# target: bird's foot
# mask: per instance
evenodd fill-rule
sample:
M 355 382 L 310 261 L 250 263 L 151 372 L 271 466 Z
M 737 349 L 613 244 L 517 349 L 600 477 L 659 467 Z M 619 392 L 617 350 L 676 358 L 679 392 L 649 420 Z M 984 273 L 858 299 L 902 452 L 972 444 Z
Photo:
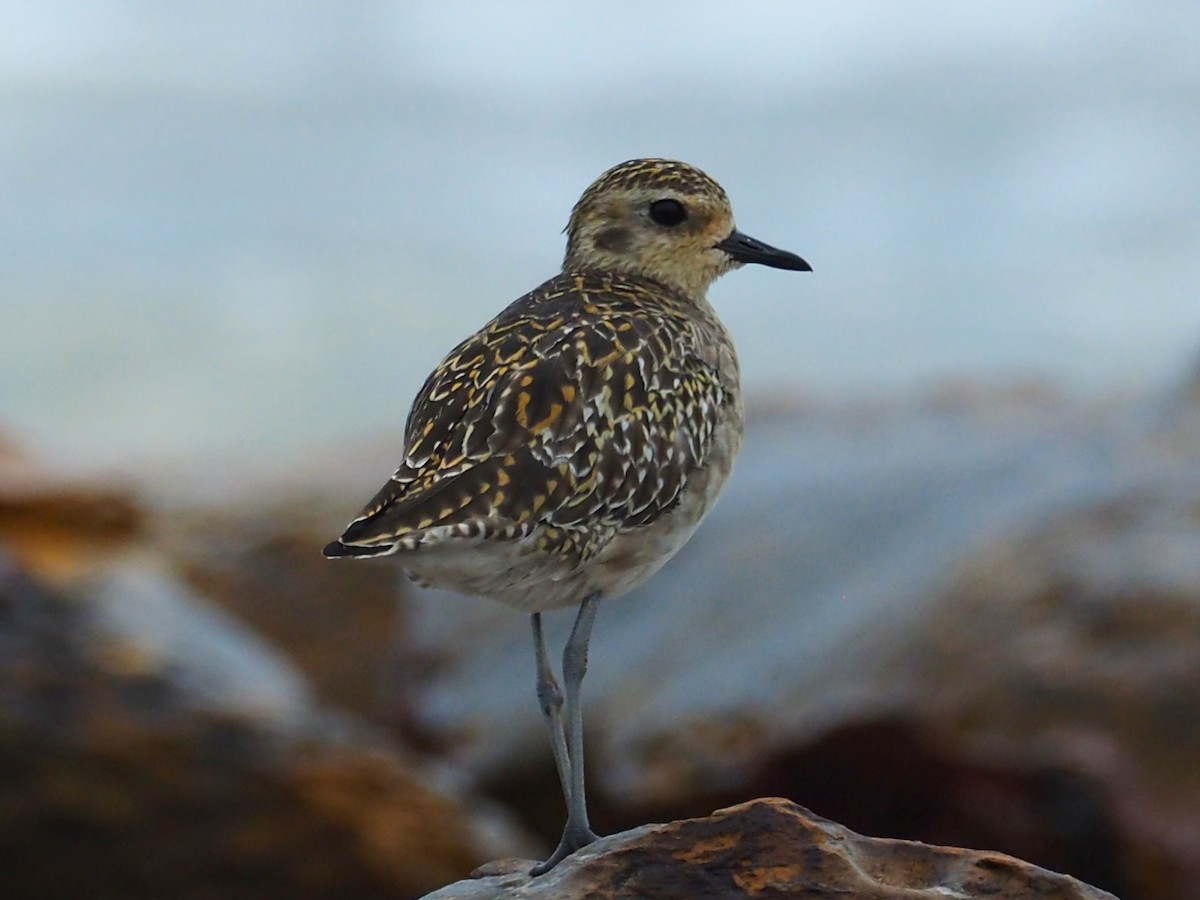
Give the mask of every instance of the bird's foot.
M 560 862 L 575 852 L 599 839 L 597 835 L 588 828 L 576 828 L 568 825 L 563 834 L 558 846 L 550 857 L 537 865 L 529 871 L 530 876 L 535 877 L 542 875 L 549 871 Z

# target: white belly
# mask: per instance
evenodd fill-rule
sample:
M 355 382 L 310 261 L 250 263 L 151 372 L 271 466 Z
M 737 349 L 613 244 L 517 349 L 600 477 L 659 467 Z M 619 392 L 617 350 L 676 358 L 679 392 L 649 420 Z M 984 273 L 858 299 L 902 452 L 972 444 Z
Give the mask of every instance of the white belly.
M 617 533 L 599 553 L 580 564 L 538 550 L 538 533 L 520 539 L 454 538 L 433 542 L 410 551 L 401 550 L 394 557 L 411 577 L 423 584 L 496 600 L 528 613 L 576 605 L 593 592 L 607 598 L 620 596 L 647 580 L 686 544 L 723 489 L 741 442 L 741 416 L 736 414 L 719 430 L 705 467 L 691 475 L 677 506 L 650 524 Z

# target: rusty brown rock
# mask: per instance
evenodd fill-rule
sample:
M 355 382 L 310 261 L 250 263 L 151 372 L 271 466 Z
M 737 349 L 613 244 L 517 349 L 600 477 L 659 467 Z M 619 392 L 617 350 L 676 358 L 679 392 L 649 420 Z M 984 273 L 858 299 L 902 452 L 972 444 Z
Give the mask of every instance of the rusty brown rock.
M 335 530 L 334 519 L 313 521 L 313 504 L 296 499 L 289 502 L 272 493 L 257 493 L 239 503 L 207 510 L 172 510 L 159 517 L 159 548 L 189 583 L 222 608 L 238 616 L 285 653 L 307 677 L 321 700 L 374 720 L 401 725 L 409 718 L 404 689 L 409 680 L 398 668 L 401 658 L 409 665 L 415 664 L 414 654 L 405 652 L 401 575 L 391 566 L 333 565 L 319 553 L 327 534 Z
M 192 897 L 399 898 L 412 897 L 466 873 L 485 856 L 522 847 L 496 818 L 481 815 L 443 788 L 430 768 L 355 719 L 330 713 L 313 703 L 302 677 L 281 657 L 230 618 L 212 610 L 161 566 L 137 554 L 121 557 L 70 589 L 46 587 L 0 550 L 0 895 L 7 897 Z
M 281 649 L 306 674 L 321 700 L 376 720 L 403 724 L 407 714 L 394 667 L 403 638 L 403 624 L 398 615 L 399 575 L 391 567 L 333 566 L 321 557 L 320 547 L 347 514 L 332 503 L 311 504 L 293 479 L 282 485 L 260 473 L 257 485 L 195 473 L 206 494 L 177 496 L 189 479 L 166 479 L 158 472 L 158 483 L 136 488 L 128 479 L 63 471 L 0 439 L 0 546 L 24 569 L 45 582 L 66 588 L 94 577 L 133 553 L 172 570 Z M 415 658 L 410 652 L 402 657 L 411 665 Z
M 59 580 L 76 577 L 96 560 L 135 538 L 144 530 L 146 515 L 131 486 L 123 482 L 90 480 L 49 469 L 21 453 L 15 446 L 0 441 L 0 542 L 28 568 Z
M 593 821 L 602 829 L 687 816 L 749 796 L 783 794 L 865 832 L 961 846 L 989 846 L 1077 876 L 1115 892 L 1160 900 L 1192 900 L 1200 875 L 1200 504 L 1200 416 L 1148 423 L 1150 416 L 1014 403 L 974 411 L 964 405 L 862 417 L 828 412 L 754 423 L 727 495 L 688 547 L 640 592 L 601 607 L 587 686 Z M 418 639 L 451 650 L 420 701 L 423 720 L 459 742 L 458 753 L 490 792 L 517 807 L 549 835 L 561 819 L 553 773 L 529 683 L 526 623 L 518 617 L 491 621 L 491 634 L 464 639 L 462 621 L 492 615 L 475 604 L 433 596 L 417 601 Z M 563 638 L 566 616 L 547 621 L 551 640 Z
M 481 870 L 475 880 L 454 884 L 428 895 L 426 900 L 541 900 L 636 900 L 640 898 L 686 898 L 690 900 L 752 898 L 761 900 L 834 896 L 874 900 L 934 900 L 984 898 L 991 900 L 1112 900 L 1111 894 L 1003 854 L 865 837 L 782 799 L 761 799 L 718 811 L 707 817 L 642 827 L 606 838 L 572 856 L 543 877 L 533 879 L 525 874 L 531 861 L 511 861 Z
M 1137 896 L 1185 900 L 1194 896 L 1200 869 L 1200 663 L 1200 492 L 1141 488 L 1063 515 L 1052 523 L 993 546 L 966 562 L 926 618 L 926 627 L 897 662 L 919 688 L 921 716 L 938 724 L 937 743 L 962 757 L 1037 773 L 1066 772 L 1076 786 L 1091 785 L 1089 801 L 1081 791 L 1067 811 L 1077 825 L 1085 815 L 1108 831 L 1109 865 L 1126 891 Z M 937 671 L 964 673 L 960 678 L 937 678 Z

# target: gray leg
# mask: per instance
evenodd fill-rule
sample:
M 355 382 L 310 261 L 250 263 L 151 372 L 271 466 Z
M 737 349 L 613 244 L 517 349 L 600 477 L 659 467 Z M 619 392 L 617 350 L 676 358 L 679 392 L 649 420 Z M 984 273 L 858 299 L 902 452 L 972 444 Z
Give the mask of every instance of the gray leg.
M 598 594 L 592 594 L 583 601 L 563 653 L 563 675 L 566 692 L 566 741 L 570 767 L 570 787 L 565 791 L 568 808 L 568 817 L 560 843 L 549 859 L 535 867 L 530 874 L 536 876 L 544 873 L 575 851 L 597 839 L 597 835 L 591 830 L 588 818 L 585 788 L 582 713 L 579 690 L 587 668 L 588 645 L 600 598 Z
M 570 637 L 565 647 L 563 661 L 563 674 L 566 691 L 567 739 L 572 778 L 569 800 L 567 831 L 587 838 L 587 844 L 596 838 L 589 826 L 584 787 L 584 758 L 582 708 L 580 697 L 581 684 L 587 669 L 589 641 L 599 602 L 599 595 L 590 595 L 582 604 Z
M 564 797 L 569 808 L 571 785 L 570 763 L 562 716 L 563 694 L 549 664 L 543 632 L 540 613 L 533 613 L 531 618 L 537 669 L 537 693 L 539 704 L 547 725 L 556 766 Z

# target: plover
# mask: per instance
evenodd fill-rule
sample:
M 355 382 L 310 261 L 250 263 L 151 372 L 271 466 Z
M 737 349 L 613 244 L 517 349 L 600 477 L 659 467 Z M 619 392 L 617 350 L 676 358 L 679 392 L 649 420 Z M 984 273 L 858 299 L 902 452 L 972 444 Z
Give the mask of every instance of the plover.
M 744 415 L 738 363 L 731 337 L 705 296 L 715 278 L 746 263 L 810 272 L 805 260 L 738 232 L 726 193 L 712 178 L 689 164 L 663 159 L 636 159 L 612 167 L 587 188 L 570 213 L 563 271 L 516 301 L 450 352 L 425 381 L 407 417 L 402 464 L 339 538 L 324 549 L 326 557 L 392 557 L 418 582 L 497 600 L 531 615 L 536 660 L 536 686 L 568 812 L 558 849 L 532 872 L 539 875 L 594 839 L 586 804 L 580 686 L 585 673 L 589 638 L 599 601 L 625 593 L 651 576 L 689 539 L 723 487 L 741 442 Z M 563 655 L 561 689 L 549 663 L 541 622 L 542 611 L 579 606 Z

